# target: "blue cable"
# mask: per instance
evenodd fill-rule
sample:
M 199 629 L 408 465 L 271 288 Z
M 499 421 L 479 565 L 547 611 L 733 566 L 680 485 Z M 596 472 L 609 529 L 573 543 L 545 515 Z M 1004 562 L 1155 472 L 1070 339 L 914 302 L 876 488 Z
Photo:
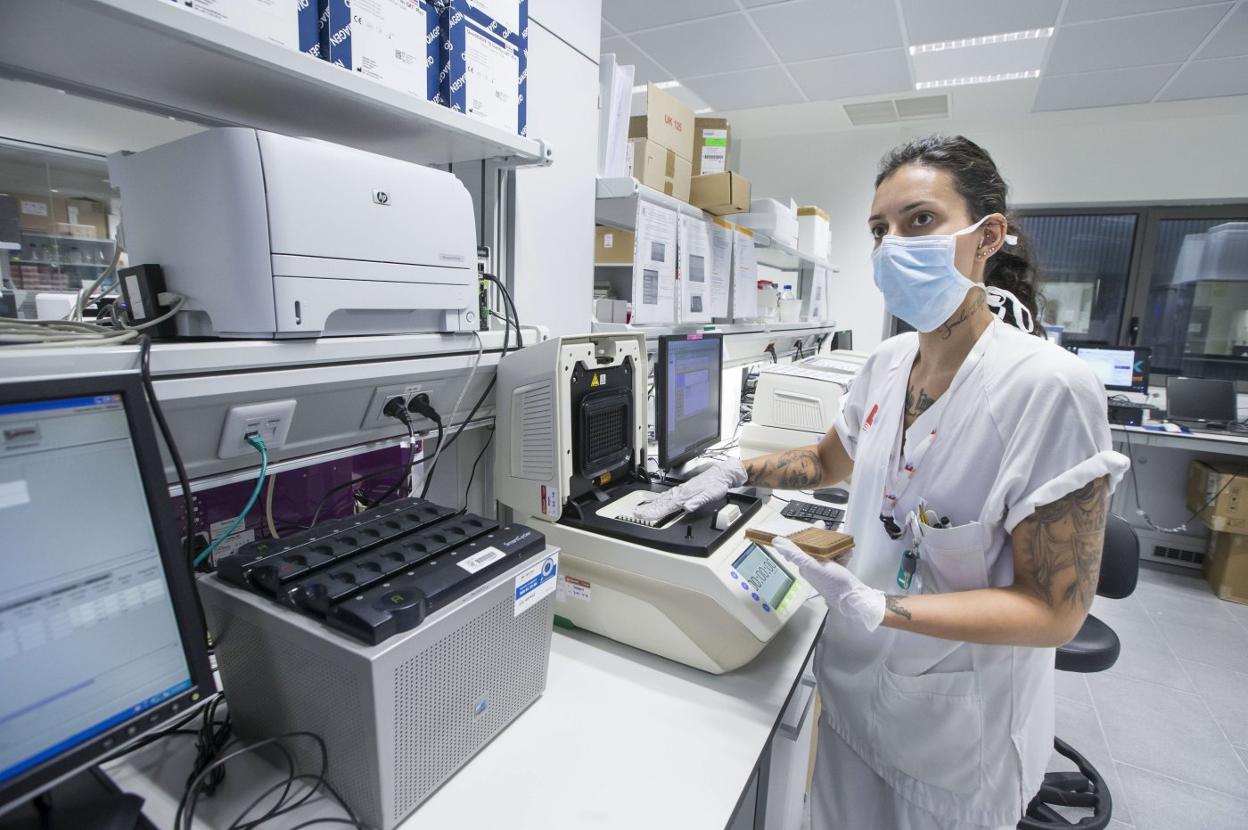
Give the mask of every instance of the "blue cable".
M 193 561 L 193 567 L 198 567 L 204 560 L 208 558 L 223 540 L 233 534 L 253 507 L 262 490 L 266 478 L 268 461 L 267 448 L 263 440 L 257 435 L 247 436 L 246 441 L 258 450 L 261 456 L 261 462 L 260 473 L 255 488 L 243 509 L 226 531 L 208 545 Z

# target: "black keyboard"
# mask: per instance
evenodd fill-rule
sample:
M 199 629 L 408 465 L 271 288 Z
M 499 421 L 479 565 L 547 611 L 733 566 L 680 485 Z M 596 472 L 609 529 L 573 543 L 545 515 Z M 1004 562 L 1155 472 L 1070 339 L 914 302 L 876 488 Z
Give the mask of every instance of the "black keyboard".
M 843 522 L 844 510 L 825 505 L 799 501 L 791 501 L 782 509 L 782 515 L 786 518 L 809 522 L 824 521 L 835 523 Z

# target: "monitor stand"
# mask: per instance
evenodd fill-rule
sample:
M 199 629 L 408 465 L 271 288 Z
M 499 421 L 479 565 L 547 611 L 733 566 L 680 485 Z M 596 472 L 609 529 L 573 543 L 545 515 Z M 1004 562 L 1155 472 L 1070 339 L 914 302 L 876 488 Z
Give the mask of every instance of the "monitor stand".
M 104 774 L 86 769 L 31 800 L 27 805 L 19 806 L 0 816 L 0 830 L 147 830 L 153 827 L 142 814 L 143 799 L 136 795 L 118 792 L 107 779 L 101 780 Z

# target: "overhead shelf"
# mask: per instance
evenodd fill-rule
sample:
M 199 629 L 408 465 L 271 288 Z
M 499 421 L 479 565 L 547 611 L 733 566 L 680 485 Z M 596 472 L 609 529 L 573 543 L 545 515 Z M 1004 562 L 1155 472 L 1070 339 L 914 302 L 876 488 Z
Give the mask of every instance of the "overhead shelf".
M 552 150 L 543 142 L 513 134 L 442 106 L 395 90 L 323 60 L 288 49 L 200 15 L 175 3 L 152 0 L 6 0 L 0 35 L 0 74 L 211 126 L 248 126 L 290 135 L 313 137 L 408 161 L 439 164 L 489 159 L 513 166 L 552 163 Z
M 596 180 L 596 223 L 628 231 L 635 231 L 638 201 L 643 201 L 669 208 L 685 215 L 709 220 L 715 217 L 687 203 L 649 187 L 630 177 L 600 178 Z M 787 271 L 797 271 L 806 266 L 820 266 L 835 272 L 835 267 L 825 259 L 812 256 L 775 240 L 763 233 L 754 231 L 754 240 L 759 264 Z M 729 216 L 725 220 L 731 222 L 733 217 Z

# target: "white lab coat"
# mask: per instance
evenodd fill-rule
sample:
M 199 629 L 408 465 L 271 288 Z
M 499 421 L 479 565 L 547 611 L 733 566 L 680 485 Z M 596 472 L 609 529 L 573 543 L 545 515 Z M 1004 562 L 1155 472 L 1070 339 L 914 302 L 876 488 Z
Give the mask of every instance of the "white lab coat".
M 949 388 L 907 431 L 904 458 L 898 450 L 908 375 L 918 348 L 917 334 L 904 334 L 882 343 L 855 379 L 834 427 L 855 464 L 845 530 L 857 540 L 851 568 L 866 584 L 896 595 L 899 558 L 912 539 L 890 540 L 879 519 L 885 491 L 898 496 L 895 514 L 900 524 L 920 498 L 954 527 L 925 533 L 920 564 L 924 592 L 952 592 L 1013 583 L 1011 530 L 1035 510 L 1106 474 L 1115 486 L 1129 465 L 1125 457 L 1111 450 L 1104 389 L 1090 369 L 1071 353 L 995 319 L 971 350 Z M 981 645 L 939 639 L 882 627 L 868 634 L 859 623 L 830 613 L 815 662 L 829 727 L 882 782 L 876 794 L 859 787 L 858 799 L 895 798 L 900 812 L 932 816 L 931 826 L 1014 826 L 1040 785 L 1054 737 L 1053 649 Z M 852 803 L 832 804 L 815 797 L 815 829 L 868 827 L 879 811 L 858 812 Z M 891 463 L 916 467 L 909 484 L 900 492 L 885 473 Z M 836 788 L 826 759 L 822 758 L 814 787 Z

